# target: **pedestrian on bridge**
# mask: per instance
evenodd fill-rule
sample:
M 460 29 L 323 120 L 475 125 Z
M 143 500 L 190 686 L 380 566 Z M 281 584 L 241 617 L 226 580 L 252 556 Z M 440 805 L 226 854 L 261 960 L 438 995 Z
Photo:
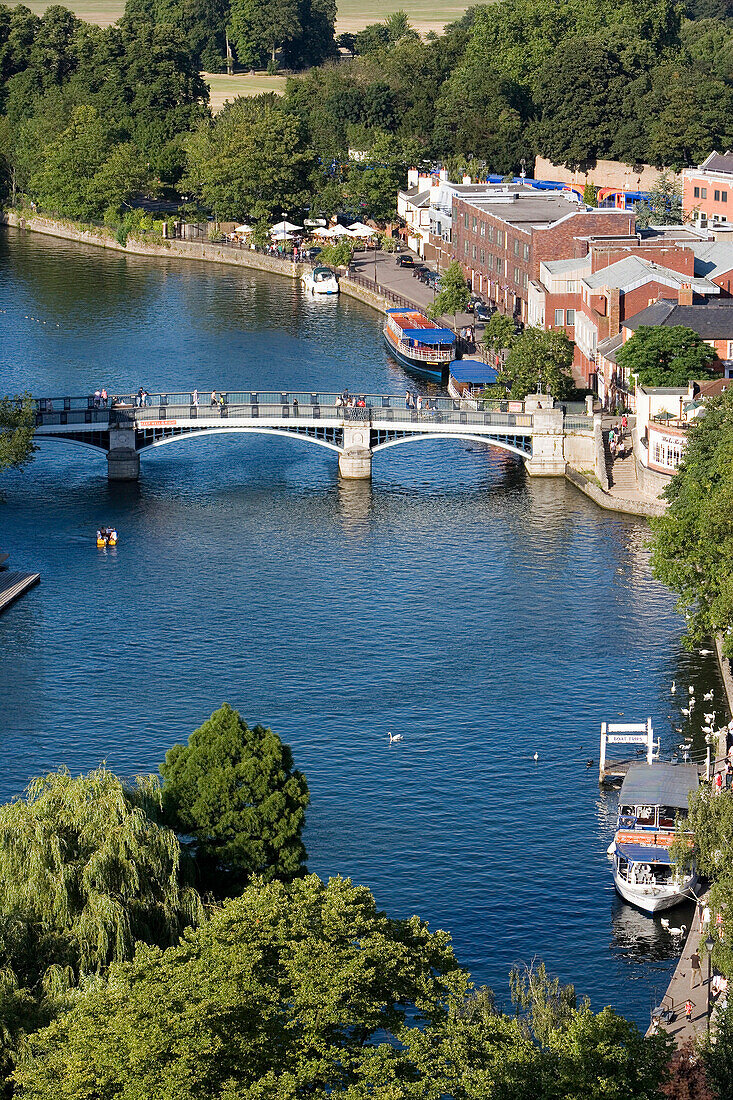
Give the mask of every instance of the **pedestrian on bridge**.
M 217 399 L 216 391 L 211 391 L 210 405 L 212 407 L 216 406 L 218 402 Z
M 198 391 L 199 390 L 195 389 L 192 394 L 192 405 L 196 407 L 199 405 L 199 396 Z
M 410 408 L 411 395 L 409 391 L 410 390 L 406 391 L 405 400 L 405 408 L 408 409 Z

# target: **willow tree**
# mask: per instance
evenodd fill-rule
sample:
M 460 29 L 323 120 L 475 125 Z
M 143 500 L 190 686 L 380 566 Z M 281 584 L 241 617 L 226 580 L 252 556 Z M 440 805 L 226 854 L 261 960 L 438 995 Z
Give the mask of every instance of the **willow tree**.
M 304 872 L 306 852 L 301 838 L 309 796 L 305 775 L 294 769 L 291 751 L 271 729 L 258 725 L 252 728 L 226 703 L 191 735 L 187 745 L 175 745 L 167 754 L 161 769 L 166 818 L 180 833 L 194 836 L 198 863 L 204 877 L 218 894 L 243 885 L 254 873 L 268 879 L 294 879 Z
M 27 942 L 49 965 L 44 978 L 51 981 L 59 968 L 67 972 L 69 980 L 105 969 L 111 962 L 131 958 L 137 940 L 163 947 L 176 943 L 184 927 L 199 923 L 202 917 L 201 899 L 187 883 L 181 847 L 174 833 L 154 820 L 161 807 L 160 785 L 154 776 L 141 777 L 129 788 L 102 766 L 86 775 L 73 778 L 65 768 L 33 780 L 21 797 L 0 808 L 0 916 L 8 926 L 19 921 Z M 18 934 L 13 932 L 13 943 L 19 942 Z

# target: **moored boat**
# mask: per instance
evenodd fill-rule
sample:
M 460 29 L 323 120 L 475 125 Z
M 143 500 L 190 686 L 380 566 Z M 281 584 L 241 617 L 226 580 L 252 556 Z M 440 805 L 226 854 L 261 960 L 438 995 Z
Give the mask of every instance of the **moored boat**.
M 613 861 L 613 876 L 616 890 L 626 901 L 649 913 L 667 909 L 691 897 L 698 878 L 695 868 L 684 870 L 672 860 L 670 848 L 677 835 L 676 826 L 687 818 L 689 794 L 699 787 L 698 768 L 693 765 L 678 765 L 656 762 L 651 764 L 631 764 L 620 789 L 617 831 L 610 851 Z
M 311 271 L 306 272 L 301 281 L 304 288 L 313 295 L 335 295 L 339 294 L 339 285 L 337 276 L 332 269 L 324 266 L 317 266 Z
M 437 382 L 442 381 L 455 355 L 456 336 L 451 329 L 443 328 L 423 314 L 413 309 L 387 309 L 383 332 L 386 346 L 391 355 L 402 365 L 411 371 Z

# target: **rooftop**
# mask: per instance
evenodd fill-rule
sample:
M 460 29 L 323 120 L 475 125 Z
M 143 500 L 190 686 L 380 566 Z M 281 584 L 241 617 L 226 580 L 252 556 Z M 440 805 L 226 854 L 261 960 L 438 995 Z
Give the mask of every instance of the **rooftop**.
M 430 190 L 424 191 L 420 191 L 419 186 L 414 186 L 406 190 L 401 191 L 400 194 L 406 198 L 414 206 L 424 206 L 429 204 L 430 200 Z
M 696 790 L 699 786 L 698 768 L 694 765 L 676 765 L 664 763 L 646 764 L 631 764 L 624 779 L 619 796 L 619 805 L 636 805 L 645 804 L 658 805 L 680 809 L 688 809 L 688 792 Z
M 659 300 L 623 322 L 623 327 L 633 331 L 642 326 L 684 326 L 696 332 L 705 340 L 724 339 L 733 339 L 733 298 L 686 306 L 671 300 Z
M 733 242 L 709 241 L 698 241 L 690 245 L 695 255 L 695 274 L 713 279 L 717 276 L 733 270 Z
M 720 154 L 714 151 L 707 158 L 699 167 L 704 170 L 714 172 L 729 174 L 733 174 L 733 151 L 729 150 L 724 154 Z
M 715 283 L 703 277 L 693 277 L 655 263 L 639 255 L 629 255 L 604 268 L 584 277 L 584 283 L 592 290 L 608 287 L 617 288 L 622 291 L 627 291 L 642 285 L 652 279 L 656 279 L 674 287 L 691 284 L 694 291 L 702 295 L 719 294 L 719 289 Z
M 573 257 L 564 259 L 543 261 L 542 265 L 551 275 L 558 275 L 570 272 L 576 271 L 581 268 L 589 266 L 591 259 L 590 254 L 582 257 Z

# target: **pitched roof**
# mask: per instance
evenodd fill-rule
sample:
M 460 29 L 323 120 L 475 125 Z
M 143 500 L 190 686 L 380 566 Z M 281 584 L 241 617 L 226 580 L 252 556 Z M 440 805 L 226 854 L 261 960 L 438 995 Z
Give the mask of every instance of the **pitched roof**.
M 713 279 L 717 276 L 724 274 L 733 270 L 733 241 L 697 241 L 690 245 L 695 255 L 695 274 Z
M 623 781 L 619 797 L 619 805 L 636 805 L 643 804 L 660 805 L 675 808 L 688 808 L 688 795 L 699 787 L 699 773 L 696 765 L 676 765 L 664 763 L 647 764 L 635 763 L 630 766 Z
M 669 300 L 662 300 L 654 303 L 623 322 L 624 327 L 633 331 L 642 326 L 683 326 L 696 332 L 704 339 L 733 339 L 733 299 L 725 299 L 719 301 L 688 306 Z
M 733 174 L 733 151 L 729 150 L 724 154 L 720 154 L 715 151 L 712 152 L 703 163 L 700 168 L 708 171 L 729 174 Z
M 634 255 L 630 255 L 619 260 L 609 266 L 584 277 L 584 282 L 591 290 L 606 287 L 614 287 L 623 291 L 627 291 L 654 279 L 674 287 L 689 283 L 698 294 L 719 294 L 719 288 L 712 281 L 702 277 L 689 276 L 655 263 L 645 258 Z

